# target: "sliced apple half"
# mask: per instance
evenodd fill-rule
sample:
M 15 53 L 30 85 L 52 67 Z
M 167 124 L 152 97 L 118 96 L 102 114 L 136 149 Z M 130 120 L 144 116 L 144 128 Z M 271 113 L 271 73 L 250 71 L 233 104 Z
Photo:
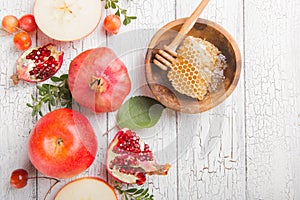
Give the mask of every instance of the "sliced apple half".
M 102 12 L 101 8 L 102 8 L 100 0 L 35 0 L 34 9 L 34 15 L 37 25 L 42 32 L 51 38 L 61 41 L 72 41 L 77 40 L 83 38 L 87 36 L 95 30 L 98 25 L 100 21 Z
M 99 178 L 93 177 L 83 177 L 85 178 L 80 178 L 73 181 L 69 183 L 62 187 L 56 195 L 55 199 L 53 200 L 117 200 L 117 198 L 116 194 L 114 190 L 108 183 L 103 180 Z

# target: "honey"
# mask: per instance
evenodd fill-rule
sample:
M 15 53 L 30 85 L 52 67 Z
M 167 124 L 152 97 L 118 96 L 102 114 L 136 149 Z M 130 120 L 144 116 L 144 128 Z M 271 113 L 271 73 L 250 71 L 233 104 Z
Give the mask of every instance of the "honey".
M 196 38 L 189 35 L 183 42 L 181 46 L 177 49 L 178 56 L 172 64 L 171 68 L 168 73 L 168 78 L 171 82 L 173 87 L 180 93 L 195 98 L 199 100 L 203 100 L 209 92 L 215 91 L 224 78 L 223 71 L 226 66 L 226 59 L 221 53 L 214 45 L 207 41 L 200 38 Z

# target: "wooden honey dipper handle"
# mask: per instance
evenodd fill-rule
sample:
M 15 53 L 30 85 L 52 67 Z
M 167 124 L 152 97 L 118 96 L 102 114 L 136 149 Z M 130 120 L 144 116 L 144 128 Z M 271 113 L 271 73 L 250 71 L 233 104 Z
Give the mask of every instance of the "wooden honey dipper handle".
M 206 7 L 210 0 L 202 0 L 200 4 L 197 7 L 192 14 L 185 22 L 181 28 L 177 35 L 171 43 L 169 44 L 167 48 L 171 50 L 175 51 L 177 47 L 180 43 L 184 37 L 192 28 L 196 22 L 200 15 L 203 11 L 205 7 Z

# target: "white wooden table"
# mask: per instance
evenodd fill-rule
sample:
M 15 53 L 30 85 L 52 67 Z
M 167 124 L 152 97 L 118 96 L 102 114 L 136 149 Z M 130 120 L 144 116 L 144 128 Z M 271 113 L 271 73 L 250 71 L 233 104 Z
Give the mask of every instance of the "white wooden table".
M 300 199 L 300 47 L 300 0 L 212 0 L 201 17 L 217 22 L 227 29 L 237 41 L 243 56 L 243 65 L 241 78 L 237 88 L 231 97 L 215 109 L 201 114 L 191 115 L 179 113 L 169 110 L 164 113 L 162 119 L 154 128 L 137 132 L 150 144 L 160 163 L 168 162 L 173 165 L 167 177 L 149 177 L 147 185 L 158 200 L 235 199 Z M 26 103 L 31 101 L 30 95 L 36 93 L 35 84 L 22 83 L 14 87 L 9 76 L 14 72 L 16 59 L 22 53 L 13 46 L 12 37 L 0 37 L 0 44 L 0 200 L 42 199 L 51 184 L 48 180 L 31 180 L 23 190 L 10 189 L 9 180 L 10 173 L 17 168 L 25 168 L 32 175 L 38 174 L 30 163 L 27 154 L 27 141 L 29 133 L 37 119 L 31 117 L 31 111 L 26 107 Z M 46 44 L 52 42 L 65 52 L 65 60 L 61 73 L 66 73 L 71 59 L 84 50 L 100 46 L 107 46 L 115 50 L 128 67 L 133 83 L 133 89 L 130 95 L 151 94 L 145 84 L 143 61 L 146 48 L 153 33 L 163 25 L 175 19 L 188 16 L 199 2 L 199 0 L 137 0 L 129 1 L 123 0 L 123 4 L 130 14 L 137 15 L 138 19 L 126 27 L 122 27 L 120 33 L 115 36 L 106 35 L 101 24 L 93 34 L 82 40 L 68 43 L 53 41 L 39 32 L 33 35 L 33 46 Z M 78 176 L 99 176 L 108 181 L 112 181 L 106 172 L 104 165 L 106 146 L 114 134 L 103 137 L 102 133 L 115 125 L 115 113 L 95 115 L 82 108 L 75 107 L 89 118 L 98 135 L 99 149 L 95 162 L 88 170 Z M 1 0 L 0 5 L 0 18 L 8 14 L 21 15 L 32 12 L 33 0 Z M 52 190 L 50 200 L 61 186 L 71 180 L 65 180 Z M 135 34 L 146 30 L 145 34 Z

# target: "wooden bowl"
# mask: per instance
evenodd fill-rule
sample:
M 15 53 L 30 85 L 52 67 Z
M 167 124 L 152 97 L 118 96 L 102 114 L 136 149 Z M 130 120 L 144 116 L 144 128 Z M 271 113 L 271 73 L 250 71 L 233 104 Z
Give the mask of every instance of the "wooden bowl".
M 230 34 L 226 30 L 216 23 L 202 19 L 198 19 L 192 30 L 187 34 L 190 36 L 199 37 L 208 41 L 215 45 L 220 50 L 222 54 L 226 56 L 228 66 L 224 71 L 225 80 L 223 82 L 222 86 L 212 93 L 210 93 L 201 101 L 198 100 L 179 93 L 173 87 L 167 76 L 168 71 L 164 71 L 152 63 L 155 53 L 156 55 L 158 49 L 162 49 L 163 45 L 169 44 L 176 35 L 187 18 L 183 18 L 171 22 L 159 30 L 153 37 L 149 45 L 145 59 L 146 75 L 147 82 L 152 92 L 158 101 L 167 107 L 176 111 L 188 113 L 198 113 L 206 111 L 222 103 L 234 90 L 237 86 L 241 71 L 241 55 L 238 46 Z

